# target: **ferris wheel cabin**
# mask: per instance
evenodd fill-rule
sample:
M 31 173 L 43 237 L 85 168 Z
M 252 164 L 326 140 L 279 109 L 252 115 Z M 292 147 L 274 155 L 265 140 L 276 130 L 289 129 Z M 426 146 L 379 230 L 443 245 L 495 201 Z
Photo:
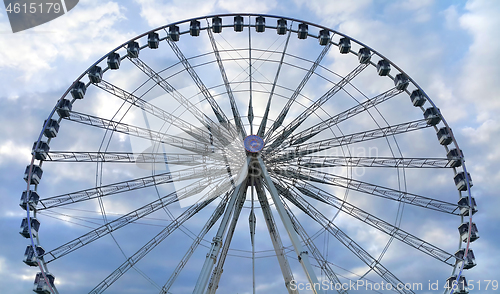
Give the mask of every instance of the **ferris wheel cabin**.
M 102 74 L 103 76 L 102 68 L 98 66 L 94 66 L 89 72 L 88 74 L 89 80 L 93 83 L 100 83 L 102 80 Z
M 467 222 L 461 224 L 458 229 L 462 240 L 465 243 L 467 243 L 469 232 L 469 222 Z M 477 227 L 475 223 L 473 222 L 471 226 L 470 242 L 473 242 L 479 238 L 479 235 Z
M 40 198 L 37 192 L 36 191 L 32 191 L 30 190 L 29 192 L 25 191 L 22 194 L 20 201 L 20 207 L 25 210 L 26 210 L 28 206 L 29 204 L 29 207 L 30 211 L 34 210 L 38 204 L 39 198 Z M 29 193 L 29 198 L 28 196 Z
M 36 155 L 35 156 L 35 159 L 42 161 L 46 159 L 48 157 L 48 153 L 50 149 L 50 148 L 47 142 L 45 141 L 40 141 L 38 146 L 37 147 L 37 142 L 34 142 L 32 149 L 32 154 Z
M 52 138 L 56 137 L 59 130 L 59 124 L 57 120 L 51 119 L 47 122 L 47 120 L 44 121 L 44 125 L 47 124 L 47 125 L 44 131 L 44 135 L 48 138 Z
M 287 28 L 287 21 L 284 19 L 282 18 L 277 20 L 277 33 L 278 35 L 282 35 L 286 34 Z
M 33 165 L 30 182 L 30 185 L 35 185 L 40 183 L 43 173 L 43 171 L 40 166 L 36 165 Z M 30 165 L 28 165 L 25 170 L 24 179 L 27 183 L 28 181 L 28 176 L 30 168 Z
M 306 39 L 308 35 L 308 25 L 305 23 L 300 23 L 298 27 L 298 38 L 301 39 Z
M 65 118 L 70 116 L 70 113 L 72 109 L 72 102 L 66 99 L 61 99 L 58 104 L 57 112 L 61 118 Z
M 219 17 L 216 17 L 212 18 L 212 29 L 214 33 L 221 33 L 222 31 L 222 19 Z
M 108 67 L 113 70 L 115 70 L 119 69 L 121 60 L 120 57 L 119 53 L 114 52 L 114 53 L 109 54 L 107 61 Z
M 50 289 L 55 287 L 54 284 L 55 277 L 50 273 L 45 273 L 46 276 L 49 281 L 50 285 L 50 286 L 47 284 L 41 272 L 38 272 L 36 276 L 34 284 L 33 291 L 38 294 L 51 294 L 51 290 Z
M 443 127 L 438 130 L 437 135 L 439 142 L 442 145 L 447 145 L 451 144 L 452 140 L 452 138 L 451 133 L 447 127 Z
M 264 32 L 265 30 L 265 18 L 261 16 L 258 16 L 256 19 L 256 31 L 259 32 Z
M 407 76 L 401 73 L 399 74 L 397 74 L 394 80 L 394 84 L 396 88 L 397 89 L 401 91 L 407 90 L 406 89 L 409 84 L 409 80 Z
M 31 219 L 30 217 L 30 222 L 32 235 L 35 239 L 37 237 L 40 225 L 40 223 L 37 219 L 32 217 Z M 28 238 L 30 238 L 29 228 L 28 226 L 28 222 L 27 218 L 24 218 L 22 221 L 20 228 L 20 233 L 23 237 Z
M 42 256 L 45 252 L 45 251 L 42 247 L 38 246 L 35 246 L 36 250 L 36 256 L 32 246 L 30 245 L 28 245 L 25 251 L 23 262 L 26 264 L 30 266 L 37 266 L 38 264 L 38 260 L 37 256 Z
M 192 20 L 190 23 L 189 30 L 191 36 L 199 36 L 200 30 L 200 22 L 196 20 Z
M 468 251 L 466 260 L 464 260 L 465 252 L 465 248 L 462 248 L 455 253 L 455 257 L 456 257 L 459 263 L 459 267 L 461 267 L 462 264 L 460 263 L 464 262 L 464 269 L 470 269 L 477 265 L 476 263 L 474 254 L 472 249 L 469 249 Z
M 127 53 L 129 57 L 134 58 L 138 58 L 140 49 L 139 43 L 132 41 L 133 42 L 129 42 L 127 46 Z
M 360 48 L 360 50 L 358 52 L 358 61 L 362 64 L 366 64 L 370 62 L 371 57 L 371 53 L 370 49 L 366 48 Z
M 447 153 L 447 158 L 449 161 L 449 166 L 452 167 L 458 167 L 462 165 L 462 163 L 461 159 L 463 156 L 462 150 L 452 149 Z
M 470 211 L 470 207 L 469 196 L 464 196 L 466 197 L 462 197 L 458 202 L 458 205 L 460 209 L 460 212 L 462 216 L 469 216 Z M 472 208 L 472 215 L 474 215 L 477 211 L 477 205 L 474 197 L 473 196 L 471 200 Z
M 464 172 L 460 172 L 455 175 L 454 180 L 456 186 L 459 191 L 465 191 L 467 190 L 467 186 L 465 174 Z M 473 183 L 471 177 L 469 173 L 467 173 L 468 178 L 470 187 L 474 186 L 473 185 Z
M 434 126 L 438 124 L 441 120 L 441 117 L 439 113 L 439 110 L 433 107 L 429 107 L 431 108 L 427 108 L 424 113 L 424 117 L 428 125 Z
M 169 31 L 168 35 L 171 40 L 176 42 L 179 41 L 180 37 L 179 27 L 175 25 L 173 25 L 169 27 Z
M 148 47 L 152 49 L 157 49 L 159 46 L 159 34 L 154 32 L 152 32 L 148 34 L 148 39 L 147 44 L 148 42 Z
M 84 83 L 80 81 L 77 81 L 71 90 L 71 94 L 74 99 L 83 99 L 86 93 L 86 87 Z
M 378 62 L 376 67 L 378 72 L 379 76 L 387 76 L 391 70 L 390 63 L 386 60 L 383 59 Z
M 424 95 L 420 89 L 415 89 L 410 96 L 410 98 L 412 102 L 415 107 L 419 107 L 424 105 L 426 101 L 426 99 Z
M 324 46 L 328 44 L 330 40 L 330 34 L 328 30 L 324 29 L 320 31 L 319 36 L 319 44 L 322 46 Z
M 456 287 L 453 293 L 460 294 L 467 294 L 469 293 L 468 288 L 467 281 L 465 277 L 463 276 L 461 276 L 458 283 L 457 282 L 457 275 L 454 275 L 447 279 L 447 288 L 450 289 L 452 289 L 456 284 Z
M 243 17 L 238 15 L 234 17 L 234 31 L 238 32 L 242 32 L 243 31 L 244 23 Z
M 351 48 L 351 44 L 350 39 L 344 37 L 340 39 L 338 47 L 339 47 L 339 51 L 341 54 L 345 54 L 349 53 L 349 52 Z

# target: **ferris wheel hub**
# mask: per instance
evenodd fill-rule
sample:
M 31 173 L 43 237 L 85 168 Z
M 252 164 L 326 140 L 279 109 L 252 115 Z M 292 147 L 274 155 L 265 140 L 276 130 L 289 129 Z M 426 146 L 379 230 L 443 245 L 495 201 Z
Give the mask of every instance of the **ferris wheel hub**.
M 248 135 L 244 140 L 244 146 L 247 151 L 252 153 L 256 153 L 260 152 L 263 148 L 265 144 L 263 139 L 260 137 L 256 135 Z

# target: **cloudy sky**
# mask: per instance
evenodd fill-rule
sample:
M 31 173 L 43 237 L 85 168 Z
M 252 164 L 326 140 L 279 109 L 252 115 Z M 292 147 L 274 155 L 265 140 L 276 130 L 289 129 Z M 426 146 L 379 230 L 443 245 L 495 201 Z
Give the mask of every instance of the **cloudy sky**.
M 478 204 L 479 213 L 473 216 L 482 238 L 472 244 L 478 265 L 467 273 L 467 279 L 481 282 L 481 293 L 497 293 L 490 288 L 485 292 L 485 280 L 500 280 L 498 231 L 500 217 L 497 212 L 500 202 L 496 192 L 500 178 L 500 138 L 500 67 L 496 61 L 500 48 L 497 30 L 500 26 L 500 3 L 492 0 L 450 1 L 416 0 L 395 1 L 257 0 L 240 1 L 226 0 L 179 1 L 143 0 L 109 1 L 83 0 L 68 14 L 29 30 L 12 34 L 6 11 L 0 14 L 0 102 L 1 132 L 4 137 L 0 144 L 0 284 L 13 294 L 30 292 L 36 271 L 21 262 L 27 241 L 17 233 L 24 213 L 18 206 L 20 195 L 27 187 L 21 176 L 31 157 L 30 152 L 45 119 L 63 93 L 76 78 L 98 59 L 129 39 L 163 25 L 182 20 L 217 13 L 247 12 L 286 16 L 324 25 L 347 35 L 373 48 L 400 67 L 420 85 L 439 108 L 452 128 L 466 159 L 467 167 L 474 181 L 473 193 Z M 130 228 L 100 240 L 49 264 L 61 293 L 87 293 L 140 247 L 165 226 L 165 211 L 160 211 Z M 199 220 L 189 225 L 189 231 L 176 232 L 168 239 L 110 289 L 110 293 L 135 293 L 158 292 L 157 287 L 163 285 L 203 225 Z M 49 251 L 103 223 L 97 202 L 75 207 L 81 211 L 62 210 L 40 216 L 42 245 Z M 425 293 L 439 293 L 428 289 L 429 280 L 443 282 L 450 274 L 451 268 L 394 240 L 382 262 L 402 280 L 423 283 Z M 406 206 L 402 222 L 403 228 L 453 254 L 457 248 L 459 218 L 449 218 Z M 232 258 L 228 258 L 220 289 L 224 293 L 250 293 L 251 263 L 249 259 L 248 209 L 244 209 L 233 243 Z M 91 187 L 97 182 L 95 165 L 70 163 L 56 166 L 48 164 L 40 190 L 48 196 Z M 261 213 L 256 218 L 262 241 L 256 245 L 260 251 L 257 266 L 257 290 L 261 293 L 285 293 L 276 260 L 265 256 L 272 249 Z M 363 264 L 332 238 L 320 232 L 317 242 L 323 254 L 328 253 L 341 281 L 356 280 L 367 271 Z M 408 191 L 456 202 L 451 171 L 444 175 L 428 171 L 407 174 Z M 66 123 L 51 150 L 97 151 L 104 135 L 81 125 Z M 389 239 L 384 234 L 357 223 L 340 213 L 336 223 L 375 256 L 379 256 Z M 172 289 L 171 293 L 190 293 L 215 230 L 211 230 Z M 432 131 L 424 134 L 401 138 L 401 146 L 408 155 L 442 157 L 446 154 L 439 146 Z M 93 89 L 88 98 L 79 103 L 75 110 L 110 119 L 122 103 Z M 139 199 L 130 195 L 105 202 L 107 214 L 112 218 L 152 201 L 165 190 L 149 190 Z M 390 123 L 398 123 L 421 118 L 421 113 L 406 103 L 397 102 L 381 109 Z M 394 222 L 398 206 L 361 197 L 349 200 L 389 222 Z M 120 86 L 138 86 L 145 78 L 127 62 L 121 74 L 109 73 L 109 80 Z M 144 169 L 123 170 L 121 165 L 110 165 L 105 171 L 105 184 L 148 175 Z M 211 47 L 207 37 L 199 42 L 182 35 L 180 44 L 188 56 L 207 52 Z M 114 151 L 145 150 L 139 141 L 114 135 L 109 144 Z M 322 65 L 342 74 L 353 68 L 350 62 L 341 61 L 337 51 L 328 55 Z M 372 81 L 364 89 L 370 97 L 392 87 L 379 79 L 375 83 L 367 76 L 360 76 L 360 81 Z M 174 60 L 171 52 L 163 60 L 161 54 L 143 57 L 154 68 L 163 68 Z M 369 171 L 363 174 L 363 180 L 386 185 L 390 182 L 384 171 Z M 343 127 L 348 133 L 375 127 L 368 117 L 361 116 L 357 122 Z M 307 46 L 294 43 L 292 51 L 314 61 L 321 48 L 309 52 Z M 167 109 L 176 105 L 160 104 L 161 90 L 154 88 L 148 93 L 150 102 Z M 145 123 L 141 112 L 128 113 L 125 122 L 133 124 Z M 330 111 L 340 111 L 352 106 L 346 97 L 345 103 L 321 110 L 320 118 Z M 289 253 L 291 266 L 297 279 L 305 280 L 299 264 Z M 303 93 L 313 96 L 321 80 L 313 77 Z M 177 81 L 187 97 L 194 90 L 180 74 Z M 256 94 L 256 116 L 261 116 L 265 106 Z M 283 38 L 274 45 L 263 49 L 282 51 Z M 228 76 L 237 76 L 241 69 L 228 67 Z M 372 272 L 366 276 L 370 281 L 381 282 L 380 278 Z M 310 236 L 320 229 L 304 220 L 304 225 L 311 225 Z M 289 248 L 291 244 L 282 229 L 283 243 Z M 201 71 L 200 77 L 210 80 L 210 71 Z M 177 216 L 184 208 L 178 205 L 171 212 Z M 297 105 L 290 115 L 299 114 L 302 108 Z M 275 70 L 271 68 L 269 78 L 273 79 Z M 323 208 L 332 217 L 336 212 Z M 301 97 L 298 101 L 308 103 L 307 98 Z M 216 36 L 221 45 L 226 41 Z M 374 143 L 363 147 L 379 147 Z

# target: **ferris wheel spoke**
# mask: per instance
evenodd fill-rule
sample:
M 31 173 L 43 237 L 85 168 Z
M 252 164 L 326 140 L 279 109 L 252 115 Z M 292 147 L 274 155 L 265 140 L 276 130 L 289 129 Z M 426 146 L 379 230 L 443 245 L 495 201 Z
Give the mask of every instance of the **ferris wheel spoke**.
M 290 108 L 294 102 L 301 92 L 304 87 L 307 83 L 312 75 L 328 52 L 332 44 L 331 42 L 328 42 L 321 52 L 300 83 L 297 87 L 292 95 L 283 108 L 280 113 L 271 127 L 265 135 L 265 139 L 272 138 L 274 131 L 280 127 L 284 121 Z
M 131 62 L 142 71 L 152 80 L 160 86 L 165 92 L 169 94 L 198 120 L 208 131 L 213 133 L 224 145 L 230 142 L 234 139 L 233 133 L 227 131 L 227 126 L 221 127 L 221 125 L 216 123 L 212 120 L 202 111 L 195 105 L 186 98 L 179 92 L 169 83 L 164 79 L 155 71 L 144 62 L 138 58 L 130 58 Z
M 396 286 L 400 285 L 404 285 L 404 283 L 372 256 L 339 228 L 318 210 L 313 206 L 306 202 L 308 201 L 301 202 L 300 199 L 296 199 L 292 196 L 290 194 L 286 188 L 277 183 L 276 184 L 278 188 L 279 186 L 280 194 L 295 205 L 301 210 L 324 228 L 341 243 L 358 257 L 362 261 L 382 278 L 393 286 L 392 289 L 400 293 L 407 294 L 414 294 L 414 292 L 405 288 L 401 289 Z
M 307 209 L 310 209 L 311 205 L 294 190 L 296 190 L 309 197 L 329 205 L 373 227 L 390 236 L 392 236 L 398 240 L 436 259 L 451 266 L 455 266 L 455 256 L 438 247 L 423 240 L 367 212 L 362 210 L 346 201 L 343 200 L 315 186 L 304 181 L 299 180 L 294 186 L 289 185 L 290 190 L 290 195 L 299 202 Z
M 268 160 L 269 163 L 275 163 L 282 162 L 301 157 L 310 154 L 330 149 L 336 147 L 372 140 L 409 132 L 426 128 L 431 127 L 425 119 L 409 122 L 390 126 L 341 136 L 331 139 L 326 139 L 314 142 L 303 144 L 298 144 L 291 146 L 293 149 L 283 151 L 276 154 L 271 154 Z
M 396 88 L 393 88 L 389 90 L 353 107 L 327 119 L 299 133 L 293 135 L 283 141 L 277 150 L 280 150 L 287 147 L 303 143 L 325 130 L 342 122 L 377 105 L 394 97 L 403 92 L 403 91 Z
M 207 31 L 217 62 L 226 90 L 230 102 L 233 115 L 238 133 L 240 133 L 243 139 L 246 137 L 246 132 L 243 125 L 237 106 L 229 81 L 227 77 L 223 63 L 215 40 L 213 35 L 212 30 L 207 28 L 206 32 Z M 208 19 L 207 22 L 208 24 Z
M 287 36 L 286 42 L 284 46 L 280 61 L 278 65 L 278 69 L 277 69 L 272 87 L 268 100 L 264 115 L 261 122 L 257 135 L 264 138 L 268 117 L 271 105 L 272 98 L 274 94 L 275 88 L 277 84 L 278 80 L 280 74 L 286 52 L 291 34 L 292 30 L 290 29 Z
M 89 292 L 89 294 L 96 294 L 104 292 L 108 288 L 144 257 L 169 236 L 173 232 L 181 226 L 188 220 L 199 212 L 214 200 L 217 197 L 207 197 L 208 195 L 203 198 L 203 201 L 198 201 L 187 209 L 160 232 L 123 263 L 105 279 Z
M 58 151 L 49 151 L 45 160 L 47 162 L 98 162 L 121 163 L 132 163 L 136 164 L 147 163 L 163 163 L 169 165 L 191 166 L 217 164 L 225 161 L 221 153 L 211 153 L 204 155 L 198 155 L 183 153 L 143 153 L 121 152 L 94 152 Z
M 255 181 L 255 186 L 260 204 L 264 217 L 273 245 L 274 250 L 276 254 L 288 293 L 291 294 L 297 294 L 299 291 L 292 289 L 291 283 L 294 279 L 285 251 L 282 241 L 272 214 L 268 200 L 264 190 L 263 185 L 260 179 Z
M 171 146 L 187 150 L 199 154 L 207 154 L 213 152 L 213 150 L 217 150 L 216 146 L 181 137 L 136 126 L 94 116 L 71 111 L 69 116 L 64 119 L 87 125 L 117 132 L 124 134 L 141 138 L 155 142 L 167 144 Z
M 449 214 L 460 215 L 460 210 L 459 205 L 432 198 L 422 196 L 411 193 L 356 180 L 306 168 L 294 168 L 289 165 L 286 169 L 274 168 L 271 170 L 276 174 L 285 177 L 331 185 L 355 191 L 404 203 Z
M 378 168 L 382 167 L 403 168 L 451 168 L 452 159 L 444 158 L 413 158 L 405 157 L 407 158 L 398 157 L 373 157 L 333 156 L 326 155 L 324 156 L 305 156 L 292 159 L 288 162 L 293 165 L 311 168 L 338 167 L 374 167 Z
M 241 193 L 235 205 L 233 214 L 232 219 L 226 234 L 226 237 L 223 243 L 223 247 L 221 252 L 216 266 L 213 270 L 210 280 L 208 284 L 207 294 L 215 294 L 218 287 L 221 276 L 223 271 L 223 267 L 225 262 L 238 220 L 246 198 L 247 187 L 248 186 L 244 185 Z
M 230 122 L 216 101 L 212 96 L 210 92 L 204 84 L 194 69 L 184 55 L 175 42 L 167 38 L 166 40 L 184 67 L 206 99 L 210 105 L 214 113 L 218 120 L 223 126 L 228 129 L 232 135 L 236 133 L 233 126 Z
M 225 196 L 221 200 L 209 219 L 204 226 L 200 232 L 194 240 L 192 244 L 167 281 L 160 291 L 160 294 L 167 294 L 169 290 L 182 270 L 205 236 L 215 224 L 218 220 L 223 214 L 229 199 L 229 196 L 233 193 L 234 189 L 233 187 L 230 191 L 226 192 Z
M 202 130 L 201 128 L 197 127 L 175 115 L 168 112 L 163 109 L 151 104 L 148 102 L 104 80 L 95 84 L 94 85 L 107 92 L 139 108 L 168 123 L 177 127 L 197 140 L 207 143 L 213 142 L 212 134 Z M 215 144 L 221 144 L 217 140 Z
M 107 235 L 112 232 L 121 228 L 154 212 L 173 203 L 197 194 L 213 183 L 212 179 L 205 179 L 191 184 L 185 187 L 181 188 L 142 207 L 114 220 L 107 223 L 87 233 L 48 252 L 43 255 L 45 262 L 49 263 L 89 244 Z
M 340 81 L 336 84 L 327 92 L 323 95 L 311 105 L 304 110 L 299 116 L 294 119 L 291 123 L 284 127 L 280 134 L 272 137 L 270 136 L 266 136 L 271 143 L 267 148 L 266 151 L 274 150 L 276 147 L 281 145 L 285 139 L 295 131 L 306 119 L 326 102 L 337 93 L 367 67 L 368 64 L 360 64 Z
M 341 282 L 333 270 L 328 262 L 323 256 L 320 252 L 317 247 L 307 233 L 291 210 L 286 202 L 282 201 L 285 208 L 288 214 L 292 221 L 293 226 L 300 236 L 306 246 L 313 257 L 318 263 L 320 267 L 326 274 L 331 283 L 338 285 L 342 284 Z M 348 293 L 347 289 L 336 290 L 339 293 Z
M 36 209 L 39 211 L 72 204 L 80 202 L 121 193 L 129 191 L 133 191 L 163 184 L 182 181 L 202 178 L 204 179 L 221 178 L 227 174 L 226 168 L 216 167 L 204 168 L 191 168 L 163 173 L 157 175 L 144 177 L 116 183 L 101 186 L 41 199 L 39 201 L 40 207 Z

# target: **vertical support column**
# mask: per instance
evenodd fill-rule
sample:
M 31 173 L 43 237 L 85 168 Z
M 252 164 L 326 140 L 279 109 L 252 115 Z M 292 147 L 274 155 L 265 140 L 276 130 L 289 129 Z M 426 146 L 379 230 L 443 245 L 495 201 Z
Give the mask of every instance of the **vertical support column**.
M 294 229 L 293 225 L 290 218 L 285 209 L 284 206 L 279 197 L 279 194 L 273 183 L 261 157 L 259 155 L 258 160 L 260 168 L 262 172 L 262 177 L 268 188 L 276 208 L 294 247 L 295 251 L 307 277 L 312 289 L 315 294 L 323 293 L 321 290 L 320 284 L 315 273 L 314 272 L 309 260 L 308 253 L 302 246 L 298 237 L 297 233 Z M 315 289 L 318 287 L 320 289 Z
M 208 283 L 208 281 L 220 250 L 222 246 L 222 238 L 228 226 L 229 220 L 235 208 L 236 202 L 239 197 L 246 190 L 246 180 L 248 173 L 248 166 L 251 158 L 247 158 L 246 164 L 240 170 L 236 183 L 237 184 L 236 188 L 231 196 L 230 201 L 225 212 L 216 235 L 213 239 L 209 253 L 208 253 L 192 294 L 203 294 Z

